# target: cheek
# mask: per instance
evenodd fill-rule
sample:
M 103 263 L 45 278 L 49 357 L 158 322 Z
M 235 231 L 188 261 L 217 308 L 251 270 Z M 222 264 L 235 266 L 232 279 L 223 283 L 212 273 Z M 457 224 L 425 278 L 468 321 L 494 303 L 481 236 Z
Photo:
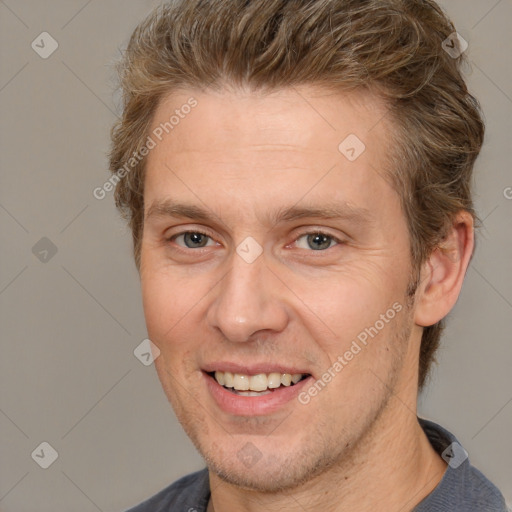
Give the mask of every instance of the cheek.
M 163 332 L 171 327 L 173 319 L 169 317 L 169 311 L 175 311 L 176 304 L 171 304 L 172 296 L 168 291 L 165 279 L 159 279 L 156 275 L 146 271 L 141 279 L 141 284 L 144 313 L 146 323 L 150 337 L 156 343 L 161 340 Z
M 146 265 L 144 272 L 141 272 L 141 286 L 144 314 L 150 339 L 159 346 L 160 350 L 167 348 L 169 339 L 175 338 L 183 322 L 194 303 L 193 287 L 185 285 L 175 278 L 170 277 L 169 273 L 156 269 L 151 269 Z
M 194 352 L 201 351 L 203 346 L 206 312 L 208 301 L 208 295 L 215 283 L 208 279 L 202 279 L 182 274 L 175 269 L 157 262 L 152 267 L 146 257 L 144 271 L 141 271 L 141 286 L 144 314 L 149 338 L 157 345 L 161 352 L 160 362 L 180 373 L 184 373 L 187 361 L 195 359 Z
M 378 265 L 372 267 L 367 264 L 358 269 L 352 266 L 350 271 L 342 271 L 316 279 L 296 279 L 293 287 L 295 294 L 302 299 L 303 320 L 310 317 L 309 326 L 312 332 L 317 332 L 315 339 L 330 353 L 336 353 L 341 350 L 366 329 L 379 322 L 381 315 L 385 315 L 396 302 L 402 303 L 407 284 L 406 279 L 402 278 L 389 268 L 385 269 Z

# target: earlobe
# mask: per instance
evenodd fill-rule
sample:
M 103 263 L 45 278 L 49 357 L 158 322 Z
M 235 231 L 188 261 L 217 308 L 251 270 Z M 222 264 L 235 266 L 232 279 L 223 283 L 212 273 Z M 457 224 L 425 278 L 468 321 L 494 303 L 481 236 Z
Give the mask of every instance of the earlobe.
M 425 327 L 435 324 L 447 315 L 455 304 L 461 291 L 462 285 L 474 248 L 474 223 L 472 215 L 465 211 L 460 211 L 454 218 L 452 226 L 442 243 L 434 249 L 429 257 L 422 266 L 419 285 L 416 296 L 415 323 L 420 326 Z

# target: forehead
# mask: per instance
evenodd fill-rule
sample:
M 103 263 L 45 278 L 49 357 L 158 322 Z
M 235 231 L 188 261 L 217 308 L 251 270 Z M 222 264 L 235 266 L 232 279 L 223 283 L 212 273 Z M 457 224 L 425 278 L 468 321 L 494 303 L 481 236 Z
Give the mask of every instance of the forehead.
M 391 193 L 384 176 L 390 141 L 390 126 L 385 116 L 387 109 L 383 101 L 366 91 L 336 93 L 317 88 L 303 86 L 266 93 L 255 91 L 227 91 L 221 92 L 177 91 L 163 99 L 156 110 L 150 133 L 157 143 L 148 156 L 145 193 L 147 206 L 173 189 L 173 194 L 190 193 L 192 187 L 199 198 L 212 189 L 217 193 L 216 200 L 255 202 L 261 201 L 263 206 L 271 199 L 282 202 L 287 191 L 291 201 L 309 188 L 308 199 L 330 194 L 332 199 L 351 203 L 366 196 L 385 196 Z M 273 197 L 268 190 L 276 191 Z
M 201 149 L 211 151 L 230 151 L 260 146 L 264 149 L 277 149 L 295 151 L 301 148 L 320 151 L 337 151 L 338 144 L 346 135 L 354 134 L 363 140 L 368 139 L 371 131 L 376 136 L 382 136 L 389 129 L 385 116 L 387 109 L 385 101 L 367 91 L 337 93 L 317 87 L 302 86 L 276 90 L 271 92 L 240 90 L 216 92 L 177 91 L 163 98 L 154 115 L 152 130 L 168 122 L 173 113 L 183 110 L 177 123 L 169 133 L 182 151 Z M 192 108 L 185 108 L 192 97 L 197 104 Z

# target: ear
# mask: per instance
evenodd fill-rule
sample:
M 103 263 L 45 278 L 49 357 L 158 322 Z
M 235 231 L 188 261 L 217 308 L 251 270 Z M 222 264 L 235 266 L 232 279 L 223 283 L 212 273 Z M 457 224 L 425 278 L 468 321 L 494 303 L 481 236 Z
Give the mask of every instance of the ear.
M 427 261 L 422 265 L 420 281 L 416 295 L 415 323 L 420 326 L 425 327 L 433 325 L 445 317 L 454 306 L 460 293 L 465 275 L 470 262 L 474 247 L 474 223 L 472 215 L 465 211 L 459 211 L 454 218 L 452 225 L 445 238 L 437 248 L 433 250 Z

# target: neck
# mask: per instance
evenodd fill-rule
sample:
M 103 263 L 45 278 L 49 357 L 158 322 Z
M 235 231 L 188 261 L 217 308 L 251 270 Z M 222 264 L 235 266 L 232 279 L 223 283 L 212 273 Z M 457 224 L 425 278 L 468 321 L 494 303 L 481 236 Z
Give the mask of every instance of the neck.
M 210 472 L 211 497 L 208 512 L 226 512 L 233 510 L 252 512 L 282 510 L 302 512 L 312 510 L 322 510 L 326 512 L 393 510 L 409 512 L 438 485 L 447 466 L 439 455 L 435 452 L 418 422 L 416 414 L 416 395 L 405 401 L 401 399 L 402 393 L 393 395 L 372 428 L 356 447 L 333 467 L 297 488 L 276 493 L 266 494 L 238 488 L 221 480 L 216 474 Z

